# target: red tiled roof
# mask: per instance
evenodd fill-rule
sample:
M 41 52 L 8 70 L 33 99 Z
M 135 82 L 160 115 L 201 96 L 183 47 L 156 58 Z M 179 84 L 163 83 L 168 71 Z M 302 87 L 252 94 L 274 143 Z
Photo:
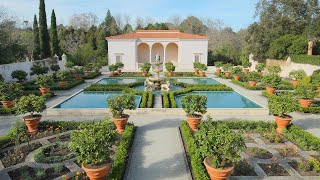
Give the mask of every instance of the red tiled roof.
M 178 30 L 137 30 L 136 32 L 125 34 L 107 37 L 106 36 L 107 41 L 109 39 L 129 39 L 148 38 L 169 38 L 188 39 L 210 39 L 206 36 L 202 36 L 194 34 L 184 33 L 183 33 Z

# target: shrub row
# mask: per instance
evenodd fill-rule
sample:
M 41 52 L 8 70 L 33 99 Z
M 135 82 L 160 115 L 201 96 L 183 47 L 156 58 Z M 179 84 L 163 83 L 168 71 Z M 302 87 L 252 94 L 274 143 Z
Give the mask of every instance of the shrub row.
M 205 167 L 202 162 L 203 162 L 203 159 L 198 151 L 199 148 L 195 142 L 195 141 L 191 132 L 186 122 L 187 121 L 181 121 L 180 126 L 180 128 L 183 139 L 188 156 L 191 167 L 190 167 L 194 177 L 196 178 L 194 179 L 209 180 L 209 177 L 206 171 Z
M 132 145 L 134 137 L 135 130 L 135 126 L 131 124 L 128 124 L 125 129 L 124 133 L 122 135 L 121 140 L 118 147 L 117 151 L 114 158 L 111 171 L 109 176 L 108 179 L 115 180 L 123 179 L 129 154 L 130 153 L 130 149 Z
M 164 92 L 163 95 L 163 107 L 166 108 L 170 108 L 169 95 L 167 92 Z
M 80 84 L 84 83 L 84 80 L 74 80 L 70 81 L 66 81 L 68 82 L 66 86 L 64 87 L 60 87 L 57 82 L 53 85 L 49 87 L 53 90 L 67 90 L 72 88 Z M 27 83 L 25 84 L 24 85 L 24 90 L 38 90 L 39 88 L 39 86 L 31 83 Z
M 231 79 L 232 83 L 239 85 L 247 89 L 254 90 L 265 90 L 265 86 L 259 85 L 261 86 L 256 86 L 252 87 L 246 82 L 238 81 L 234 79 Z M 290 82 L 282 81 L 282 85 L 280 85 L 276 88 L 279 90 L 293 90 L 294 88 L 291 84 Z
M 194 72 L 174 72 L 173 78 L 174 77 L 200 77 L 200 75 L 195 75 Z M 167 72 L 165 72 L 165 76 L 168 77 L 169 77 Z
M 143 72 L 123 72 L 120 74 L 115 75 L 118 77 L 144 77 Z M 148 77 L 150 74 L 151 73 L 148 73 Z
M 230 87 L 229 87 L 224 84 L 220 84 L 206 85 L 201 85 L 197 84 L 199 85 L 186 86 L 188 87 L 174 92 L 174 96 L 175 95 L 185 94 L 193 91 L 230 91 L 234 90 Z
M 148 92 L 148 99 L 147 104 L 147 108 L 152 108 L 153 106 L 153 96 L 152 92 Z
M 177 104 L 176 104 L 174 92 L 170 92 L 169 95 L 170 103 L 170 107 L 173 108 L 177 108 Z
M 143 85 L 143 82 L 133 82 L 135 83 L 123 84 L 116 84 L 118 85 L 110 84 L 92 84 L 88 87 L 87 87 L 83 90 L 88 91 L 122 91 L 135 86 L 139 85 Z M 139 92 L 141 91 L 136 91 Z
M 142 95 L 140 106 L 140 108 L 146 108 L 147 107 L 148 93 L 147 92 L 143 92 Z
M 83 76 L 83 79 L 93 79 L 101 75 L 101 72 L 90 72 L 90 75 L 88 76 Z
M 315 55 L 311 56 L 305 55 L 290 55 L 292 62 L 304 64 L 318 65 L 319 67 L 320 63 L 320 55 Z

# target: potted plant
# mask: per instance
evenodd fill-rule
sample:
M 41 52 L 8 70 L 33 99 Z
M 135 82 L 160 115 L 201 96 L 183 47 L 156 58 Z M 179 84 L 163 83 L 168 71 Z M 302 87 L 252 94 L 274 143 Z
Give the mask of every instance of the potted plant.
M 175 67 L 173 63 L 170 61 L 166 63 L 165 62 L 165 67 L 168 73 L 169 78 L 170 77 L 173 76 L 173 72 L 175 71 Z
M 306 76 L 301 80 L 300 80 L 298 85 L 296 86 L 295 87 L 295 93 L 299 98 L 299 102 L 301 107 L 310 107 L 314 100 L 314 99 L 317 95 L 317 87 L 316 85 L 311 83 L 311 78 L 307 76 Z
M 203 162 L 209 175 L 211 179 L 216 179 L 220 180 L 227 179 L 233 171 L 234 164 L 240 161 L 241 159 L 240 153 L 246 148 L 244 137 L 242 136 L 241 132 L 236 132 L 229 128 L 226 124 L 213 122 L 210 120 L 204 122 L 200 125 L 199 129 L 195 134 L 195 142 L 199 148 L 199 152 L 204 160 Z
M 84 66 L 84 74 L 86 77 L 90 76 L 90 72 L 93 71 L 94 68 L 93 68 L 92 64 L 86 64 L 88 65 Z
M 36 84 L 40 86 L 40 89 L 39 87 L 41 94 L 42 92 L 42 95 L 49 93 L 50 89 L 49 85 L 50 86 L 52 83 L 53 85 L 53 77 L 50 75 L 39 75 L 41 76 L 37 76 L 35 84 Z
M 200 71 L 199 75 L 202 77 L 206 76 L 205 75 L 205 71 L 207 71 L 207 66 L 204 64 L 200 63 L 198 66 L 198 70 Z
M 255 68 L 255 70 L 261 74 L 262 76 L 263 73 L 261 72 L 265 69 L 265 65 L 262 63 L 258 63 Z
M 2 82 L 0 82 L 0 98 L 1 102 L 5 108 L 12 108 L 14 105 L 14 100 L 19 97 L 22 93 L 23 86 L 21 84 L 17 83 L 10 83 L 6 84 Z
M 318 96 L 320 96 L 320 73 L 313 73 L 311 77 L 311 81 L 314 85 L 318 87 Z
M 256 72 L 252 71 L 254 72 L 249 72 L 248 77 L 248 82 L 251 87 L 252 87 L 256 86 L 257 82 L 261 79 L 261 74 L 258 72 Z
M 66 70 L 59 70 L 56 75 L 59 80 L 60 80 L 59 85 L 61 87 L 65 87 L 67 84 L 66 80 L 70 78 L 70 71 Z
M 231 73 L 233 76 L 235 80 L 239 81 L 241 76 L 243 73 L 242 67 L 238 66 L 235 66 L 237 67 L 234 67 L 231 69 Z
M 73 73 L 75 77 L 76 80 L 82 80 L 82 77 L 84 73 L 84 71 L 82 67 L 75 67 L 73 71 Z
M 109 172 L 112 165 L 111 155 L 113 151 L 112 147 L 117 139 L 117 134 L 115 130 L 114 131 L 114 126 L 107 121 L 103 121 L 99 122 L 85 124 L 81 124 L 78 130 L 73 131 L 71 135 L 71 140 L 69 144 L 69 148 L 74 152 L 77 157 L 78 162 L 82 164 L 82 168 L 86 173 L 89 179 L 100 180 L 105 180 Z
M 193 66 L 195 75 L 198 75 L 199 73 L 198 67 L 200 63 L 201 64 L 200 62 L 193 62 Z
M 117 73 L 120 74 L 121 74 L 122 68 L 123 70 L 124 64 L 122 62 L 118 62 L 115 64 L 118 68 L 117 69 Z
M 140 71 L 142 71 L 144 76 L 147 77 L 150 69 L 151 67 L 151 63 L 147 62 L 144 62 L 140 69 L 142 70 Z
M 243 59 L 242 61 L 242 65 L 244 69 L 244 74 L 247 75 L 248 75 L 249 71 L 249 67 L 251 67 L 252 63 L 248 61 L 250 60 L 246 59 Z
M 274 94 L 275 91 L 277 86 L 281 84 L 282 80 L 280 76 L 276 74 L 271 74 L 263 76 L 262 81 L 265 84 L 267 92 L 270 94 Z
M 223 64 L 221 61 L 218 61 L 214 62 L 214 64 L 216 68 L 216 72 L 217 74 L 221 74 L 221 68 Z
M 136 105 L 134 97 L 134 95 L 129 93 L 124 93 L 126 94 L 115 96 L 114 98 L 110 99 L 107 100 L 107 102 L 113 117 L 114 123 L 116 125 L 118 133 L 121 134 L 123 133 L 125 127 L 130 116 L 126 114 L 123 113 L 125 109 L 132 110 L 136 109 Z
M 202 95 L 192 94 L 188 94 L 181 99 L 181 105 L 183 109 L 186 113 L 187 114 L 186 116 L 187 122 L 190 128 L 193 132 L 197 130 L 198 126 L 200 123 L 202 118 L 202 114 L 205 114 L 207 111 L 206 105 L 207 101 L 207 97 Z
M 101 63 L 100 63 L 96 62 L 98 63 L 93 63 L 93 68 L 96 73 L 98 73 L 102 66 Z
M 275 65 L 273 66 L 269 66 L 268 65 L 267 70 L 269 73 L 270 74 L 274 75 L 272 74 L 279 74 L 281 71 L 281 67 L 279 65 Z
M 293 79 L 292 80 L 291 82 L 293 86 L 297 86 L 299 83 L 299 81 L 303 79 L 306 75 L 305 71 L 301 69 L 302 70 L 294 70 L 289 73 L 289 77 Z
M 16 70 L 12 72 L 11 75 L 14 80 L 15 78 L 18 79 L 18 82 L 22 82 L 25 81 L 28 74 L 26 72 L 22 70 Z
M 109 71 L 113 72 L 111 74 L 112 78 L 113 77 L 116 75 L 115 70 L 116 72 L 118 68 L 117 65 L 113 64 L 111 65 L 109 65 Z
M 31 94 L 27 96 L 22 96 L 16 104 L 15 102 L 15 106 L 17 109 L 17 113 L 20 114 L 30 113 L 30 115 L 24 116 L 23 115 L 23 119 L 28 129 L 28 133 L 31 134 L 36 134 L 38 131 L 38 125 L 42 116 L 41 114 L 33 114 L 35 113 L 39 113 L 44 111 L 46 107 L 45 102 L 46 99 L 44 97 L 33 95 L 35 94 Z
M 297 100 L 293 97 L 292 93 L 288 92 L 282 92 L 284 93 L 279 93 L 279 95 L 271 95 L 268 100 L 268 106 L 271 114 L 273 114 L 277 125 L 277 127 L 276 131 L 281 134 L 283 129 L 284 129 L 289 125 L 293 118 L 289 115 L 288 114 L 297 110 L 298 108 Z
M 230 70 L 232 66 L 233 68 L 233 65 L 231 63 L 227 63 L 222 66 L 224 71 L 225 76 L 228 78 L 230 75 Z

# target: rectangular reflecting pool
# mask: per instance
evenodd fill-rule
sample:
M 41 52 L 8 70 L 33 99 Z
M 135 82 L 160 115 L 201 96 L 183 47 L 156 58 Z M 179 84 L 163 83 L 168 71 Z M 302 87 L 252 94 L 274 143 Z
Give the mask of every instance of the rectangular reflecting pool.
M 171 81 L 175 81 L 184 83 L 193 84 L 220 84 L 219 82 L 211 78 L 170 78 Z
M 145 78 L 104 78 L 102 79 L 95 84 L 126 84 L 138 82 L 143 82 L 147 79 Z
M 123 93 L 119 91 L 110 91 L 106 92 L 96 91 L 85 91 L 79 93 L 63 102 L 55 107 L 54 108 L 66 109 L 67 108 L 108 108 L 108 105 L 106 101 L 107 99 L 112 98 L 116 95 L 119 95 Z M 136 106 L 138 109 L 141 100 L 141 96 L 135 95 L 135 100 Z
M 207 108 L 260 108 L 262 107 L 243 96 L 233 91 L 195 91 L 188 93 L 189 94 L 194 94 L 205 95 L 207 98 Z M 175 98 L 176 98 L 177 106 L 179 108 L 181 108 L 181 98 L 187 94 L 177 95 Z

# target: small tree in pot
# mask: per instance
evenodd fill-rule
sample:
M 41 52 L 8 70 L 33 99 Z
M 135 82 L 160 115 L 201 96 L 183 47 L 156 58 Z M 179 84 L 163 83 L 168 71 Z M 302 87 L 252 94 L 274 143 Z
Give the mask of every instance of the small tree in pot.
M 13 79 L 18 79 L 18 82 L 22 82 L 25 81 L 28 74 L 24 71 L 22 70 L 16 70 L 12 72 L 11 75 Z
M 82 67 L 75 67 L 73 71 L 73 73 L 75 77 L 76 80 L 81 80 L 84 73 L 84 71 Z
M 104 180 L 109 172 L 112 165 L 111 155 L 113 151 L 112 148 L 117 138 L 117 134 L 114 128 L 113 124 L 111 124 L 107 121 L 103 121 L 98 123 L 81 124 L 78 130 L 73 131 L 71 137 L 71 141 L 69 144 L 70 149 L 77 155 L 78 162 L 82 163 L 82 168 L 87 174 L 90 179 L 100 180 Z
M 20 97 L 22 93 L 23 86 L 21 84 L 17 83 L 9 83 L 7 84 L 0 82 L 0 98 L 1 102 L 5 108 L 12 108 L 14 105 L 14 100 Z
M 265 65 L 262 63 L 258 63 L 255 68 L 255 70 L 261 74 L 262 76 L 262 72 L 265 68 Z
M 198 62 L 193 62 L 193 66 L 195 75 L 198 75 L 199 73 L 199 71 L 198 66 L 202 63 Z
M 61 87 L 65 87 L 67 84 L 66 80 L 70 78 L 70 71 L 66 70 L 59 70 L 56 75 L 59 80 L 60 80 L 59 85 Z
M 231 73 L 233 76 L 235 80 L 239 81 L 241 76 L 243 73 L 242 67 L 236 66 L 237 67 L 233 67 L 231 70 Z
M 43 95 L 48 93 L 50 90 L 50 85 L 54 84 L 53 83 L 53 77 L 50 75 L 39 75 L 41 76 L 37 76 L 35 84 L 36 84 L 40 86 L 39 90 L 40 88 L 40 91 Z
M 188 124 L 192 131 L 196 131 L 200 123 L 202 118 L 202 114 L 205 114 L 207 111 L 206 105 L 207 101 L 207 97 L 202 95 L 190 94 L 188 94 L 181 99 L 181 105 L 183 109 L 186 113 L 187 114 L 186 117 Z
M 252 87 L 256 86 L 257 83 L 261 78 L 262 77 L 260 73 L 258 72 L 256 72 L 252 71 L 254 72 L 249 72 L 248 77 L 247 75 L 249 85 Z
M 218 61 L 214 62 L 214 64 L 216 68 L 216 72 L 217 74 L 221 74 L 221 68 L 223 64 L 221 61 Z
M 116 75 L 115 71 L 117 71 L 118 67 L 117 65 L 113 64 L 111 65 L 109 65 L 109 71 L 113 72 L 111 74 L 112 78 L 113 77 Z
M 125 109 L 129 110 L 133 110 L 136 109 L 136 105 L 134 97 L 134 95 L 129 93 L 124 93 L 126 94 L 115 96 L 114 98 L 110 99 L 107 100 L 108 105 L 113 116 L 113 119 L 115 124 L 117 128 L 118 133 L 121 134 L 123 133 L 125 127 L 130 116 L 126 114 L 123 114 L 123 113 Z
M 318 96 L 320 96 L 320 73 L 313 73 L 311 77 L 311 81 L 314 85 L 318 87 Z
M 140 70 L 144 73 L 143 74 L 145 77 L 148 76 L 149 71 L 151 67 L 151 63 L 147 62 L 144 62 L 140 69 L 142 69 Z
M 275 74 L 279 74 L 281 71 L 281 67 L 278 65 L 274 65 L 276 66 L 269 66 L 268 65 L 267 70 L 269 73 L 270 74 L 274 75 Z
M 207 66 L 204 64 L 200 63 L 198 66 L 198 70 L 200 71 L 199 75 L 202 77 L 206 76 L 205 75 L 206 70 L 207 72 Z
M 274 94 L 275 91 L 277 86 L 281 84 L 282 80 L 280 76 L 276 74 L 271 74 L 263 76 L 262 81 L 266 86 L 266 89 L 269 94 Z
M 117 67 L 117 73 L 120 74 L 121 74 L 122 68 L 123 70 L 124 64 L 122 62 L 118 62 L 115 64 Z
M 305 71 L 301 69 L 302 70 L 294 70 L 289 73 L 289 77 L 293 80 L 291 82 L 293 86 L 297 86 L 299 83 L 299 81 L 303 79 L 306 75 Z
M 92 64 L 86 64 L 88 65 L 84 66 L 84 74 L 86 77 L 90 76 L 90 72 L 93 71 L 94 68 Z
M 284 93 L 280 93 L 277 95 L 271 95 L 268 100 L 268 105 L 270 112 L 270 113 L 274 115 L 274 118 L 278 127 L 276 130 L 278 133 L 282 133 L 282 130 L 286 128 L 289 125 L 293 118 L 289 115 L 287 114 L 293 112 L 298 109 L 298 107 L 297 100 L 293 97 L 292 93 L 288 92 L 282 92 Z
M 244 73 L 246 76 L 249 72 L 249 67 L 251 67 L 252 63 L 248 61 L 250 60 L 247 59 L 243 59 L 242 61 L 242 65 L 244 69 Z
M 296 87 L 295 85 L 295 93 L 299 98 L 299 102 L 301 107 L 310 107 L 314 100 L 314 99 L 317 95 L 317 87 L 316 85 L 311 83 L 311 78 L 307 76 L 305 76 L 299 83 Z
M 24 119 L 26 125 L 28 129 L 28 133 L 31 134 L 36 134 L 38 131 L 38 125 L 42 116 L 43 115 L 37 114 L 33 114 L 35 113 L 39 113 L 44 111 L 46 107 L 45 102 L 46 99 L 44 97 L 33 95 L 35 94 L 31 94 L 27 96 L 22 96 L 16 104 L 15 102 L 15 106 L 17 109 L 17 113 L 20 114 L 30 113 L 30 115 L 24 116 L 23 117 L 23 121 Z
M 168 73 L 169 78 L 170 77 L 173 76 L 173 72 L 175 71 L 175 67 L 173 63 L 170 61 L 166 63 L 165 62 L 165 67 Z
M 224 71 L 225 76 L 228 78 L 230 75 L 230 69 L 234 66 L 230 63 L 227 63 L 222 66 Z
M 195 134 L 195 141 L 199 148 L 199 152 L 204 159 L 204 164 L 211 179 L 218 179 L 220 180 L 228 178 L 232 171 L 235 163 L 239 162 L 241 159 L 240 153 L 246 148 L 244 137 L 242 136 L 240 132 L 235 132 L 226 125 L 222 123 L 218 122 L 213 122 L 209 120 L 204 122 L 200 125 L 199 129 Z

